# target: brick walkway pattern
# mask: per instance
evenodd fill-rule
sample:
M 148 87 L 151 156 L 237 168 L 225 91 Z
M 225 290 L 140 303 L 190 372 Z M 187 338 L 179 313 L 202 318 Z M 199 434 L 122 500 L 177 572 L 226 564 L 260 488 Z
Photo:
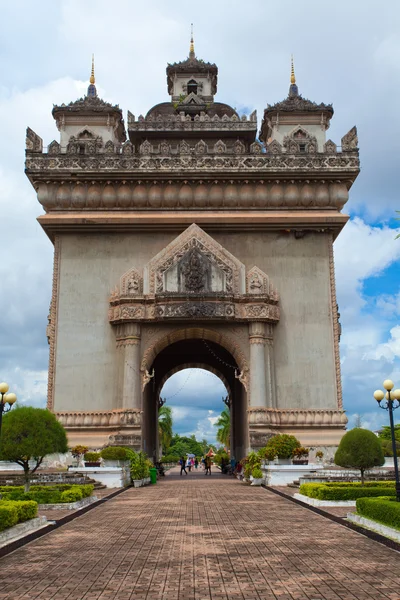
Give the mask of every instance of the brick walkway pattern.
M 363 600 L 400 599 L 400 557 L 398 553 L 266 490 L 247 486 L 230 477 L 214 474 L 206 478 L 203 473 L 190 473 L 186 478 L 172 473 L 155 486 L 128 490 L 55 531 L 2 558 L 0 562 L 0 599 L 20 600 L 157 600 Z

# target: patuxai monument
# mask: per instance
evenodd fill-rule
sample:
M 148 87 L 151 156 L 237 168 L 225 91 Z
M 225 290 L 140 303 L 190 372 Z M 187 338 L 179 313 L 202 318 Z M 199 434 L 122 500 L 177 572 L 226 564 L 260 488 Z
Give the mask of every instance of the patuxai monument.
M 26 173 L 36 192 L 44 213 L 37 219 L 54 245 L 53 287 L 47 335 L 50 344 L 48 406 L 66 428 L 71 443 L 89 443 L 93 448 L 110 444 L 143 448 L 150 457 L 157 455 L 158 415 L 162 386 L 171 375 L 187 367 L 205 368 L 219 376 L 226 386 L 232 419 L 231 453 L 240 460 L 251 449 L 263 447 L 271 434 L 292 432 L 305 446 L 337 446 L 348 422 L 342 404 L 339 346 L 340 328 L 335 289 L 333 242 L 349 218 L 341 212 L 360 167 L 355 126 L 341 140 L 340 147 L 326 135 L 333 115 L 332 105 L 310 101 L 300 95 L 292 68 L 288 97 L 273 105 L 266 105 L 260 129 L 256 113 L 241 115 L 232 107 L 217 100 L 218 67 L 197 57 L 192 40 L 188 59 L 166 66 L 168 98 L 137 118 L 128 111 L 125 125 L 121 108 L 98 98 L 93 70 L 86 97 L 52 108 L 60 135 L 44 152 L 42 139 L 28 127 L 26 144 Z

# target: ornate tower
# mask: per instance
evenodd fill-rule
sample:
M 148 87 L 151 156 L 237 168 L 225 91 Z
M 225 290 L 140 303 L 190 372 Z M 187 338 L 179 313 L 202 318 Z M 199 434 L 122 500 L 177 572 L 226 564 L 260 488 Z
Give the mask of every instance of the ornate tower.
M 158 104 L 137 119 L 128 111 L 128 141 L 120 108 L 97 98 L 93 71 L 86 98 L 52 109 L 61 136 L 44 151 L 41 138 L 27 129 L 26 171 L 45 213 L 38 220 L 55 246 L 53 289 L 48 331 L 50 346 L 48 405 L 66 426 L 72 443 L 82 441 L 96 447 L 110 442 L 144 448 L 151 456 L 157 452 L 157 411 L 161 387 L 172 373 L 189 366 L 201 366 L 217 374 L 226 385 L 233 424 L 231 449 L 237 458 L 265 444 L 269 436 L 277 432 L 295 433 L 305 445 L 336 445 L 348 420 L 343 412 L 340 380 L 339 339 L 332 243 L 349 217 L 341 212 L 359 170 L 356 128 L 342 138 L 341 149 L 325 135 L 334 112 L 331 105 L 313 103 L 299 95 L 293 68 L 288 98 L 265 109 L 258 142 L 256 113 L 239 116 L 234 108 L 216 101 L 218 66 L 196 58 L 192 37 L 188 59 L 167 66 L 168 101 Z

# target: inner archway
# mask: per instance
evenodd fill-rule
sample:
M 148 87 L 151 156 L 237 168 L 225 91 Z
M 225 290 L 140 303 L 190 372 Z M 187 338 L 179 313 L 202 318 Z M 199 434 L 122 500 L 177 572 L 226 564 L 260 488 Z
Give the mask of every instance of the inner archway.
M 150 370 L 154 375 L 144 389 L 143 398 L 143 448 L 150 457 L 158 458 L 158 410 L 160 397 L 163 387 L 170 377 L 180 371 L 190 368 L 198 368 L 203 369 L 217 376 L 225 386 L 227 399 L 231 415 L 231 456 L 239 461 L 245 455 L 248 444 L 247 435 L 247 393 L 240 379 L 240 367 L 231 352 L 221 345 L 213 341 L 195 337 L 189 337 L 164 346 L 153 359 Z M 221 400 L 221 412 L 224 407 Z

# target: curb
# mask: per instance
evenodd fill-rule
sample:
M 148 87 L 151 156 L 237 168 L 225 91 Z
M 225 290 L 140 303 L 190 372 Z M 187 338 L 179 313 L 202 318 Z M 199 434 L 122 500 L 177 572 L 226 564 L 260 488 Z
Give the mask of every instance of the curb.
M 271 487 L 263 484 L 263 488 L 292 502 L 332 521 L 355 532 L 365 536 L 372 540 L 388 547 L 393 550 L 400 552 L 400 543 L 397 542 L 370 530 L 358 525 L 356 525 L 340 517 L 331 514 L 321 509 L 301 501 L 293 497 Z
M 29 543 L 53 531 L 86 513 L 91 510 L 133 487 L 130 485 L 117 491 L 86 506 L 81 509 L 76 511 L 70 515 L 65 516 L 54 522 L 50 521 L 47 527 L 44 527 L 9 544 L 0 548 L 0 558 L 11 553 Z

